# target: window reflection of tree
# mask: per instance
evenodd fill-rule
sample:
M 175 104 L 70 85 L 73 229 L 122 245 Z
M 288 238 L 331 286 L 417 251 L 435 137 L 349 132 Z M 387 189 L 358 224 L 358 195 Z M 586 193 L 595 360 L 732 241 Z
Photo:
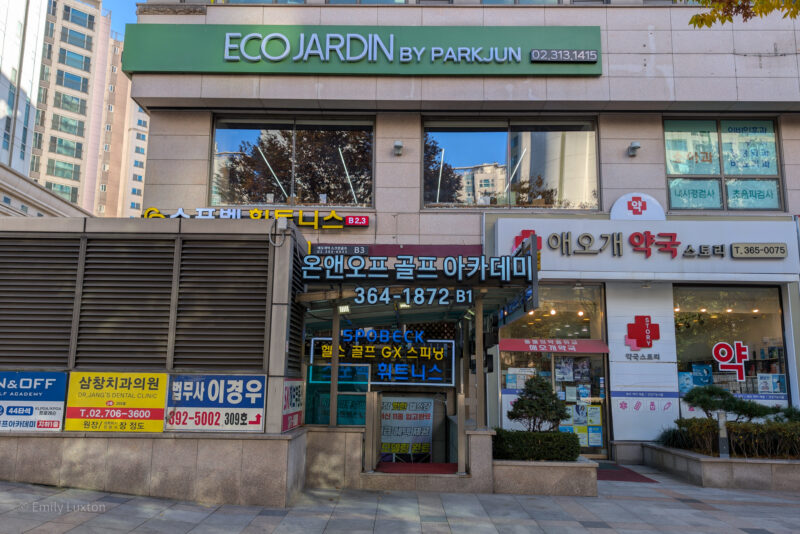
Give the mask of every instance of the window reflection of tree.
M 256 144 L 246 140 L 240 143 L 238 152 L 226 154 L 215 171 L 215 186 L 223 204 L 251 204 L 276 203 L 301 204 L 372 205 L 372 161 L 373 141 L 372 128 L 340 126 L 308 126 L 295 129 L 263 129 Z

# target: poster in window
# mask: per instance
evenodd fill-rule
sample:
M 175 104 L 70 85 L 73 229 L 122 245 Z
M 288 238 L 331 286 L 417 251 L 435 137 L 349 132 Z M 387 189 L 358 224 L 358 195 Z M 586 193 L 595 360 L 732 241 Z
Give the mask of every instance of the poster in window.
M 693 372 L 678 372 L 678 379 L 679 391 L 681 395 L 684 395 L 690 391 L 694 387 L 693 376 Z
M 694 386 L 704 386 L 713 384 L 712 365 L 708 364 L 692 364 L 692 377 Z
M 777 162 L 774 129 L 772 121 L 756 120 L 724 120 L 720 122 L 723 154 L 723 170 L 726 175 L 752 175 L 773 176 L 777 175 Z
M 602 425 L 602 409 L 601 405 L 589 405 L 587 409 L 587 423 L 590 425 Z
M 574 382 L 573 373 L 573 358 L 561 357 L 563 358 L 557 358 L 555 364 L 556 382 Z
M 761 209 L 768 210 L 780 208 L 780 197 L 777 180 L 763 179 L 730 179 L 726 181 L 726 190 L 728 201 L 728 207 L 732 209 Z
M 572 407 L 573 411 L 573 425 L 586 425 L 588 419 L 587 408 L 587 404 L 578 403 Z
M 674 209 L 718 209 L 722 208 L 719 179 L 694 179 L 674 178 L 669 180 L 670 198 L 670 206 Z
M 671 175 L 719 175 L 719 155 L 716 121 L 712 120 L 669 120 L 664 123 L 667 166 L 667 173 Z
M 575 360 L 573 371 L 574 379 L 575 382 L 586 382 L 590 381 L 591 375 L 591 366 L 589 358 L 581 358 Z
M 602 427 L 598 426 L 588 426 L 588 447 L 603 447 Z
M 584 425 L 574 426 L 574 433 L 578 435 L 579 441 L 581 447 L 589 447 L 588 436 L 588 427 Z

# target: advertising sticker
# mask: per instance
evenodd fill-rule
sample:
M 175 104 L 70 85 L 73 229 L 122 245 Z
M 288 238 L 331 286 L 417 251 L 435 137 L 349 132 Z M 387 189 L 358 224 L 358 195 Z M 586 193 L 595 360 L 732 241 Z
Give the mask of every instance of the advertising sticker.
M 0 432 L 19 431 L 61 431 L 67 383 L 67 373 L 9 372 L 1 372 L 0 377 Z
M 70 372 L 65 427 L 65 431 L 111 431 L 134 432 L 162 432 L 164 427 L 164 408 L 168 375 L 163 373 Z
M 395 397 L 384 397 L 382 403 L 381 420 L 381 454 L 430 454 L 432 441 L 433 400 L 429 398 Z
M 303 422 L 304 397 L 304 381 L 300 379 L 284 379 L 284 387 L 282 411 L 282 426 L 281 431 L 286 432 L 300 426 Z
M 266 390 L 266 378 L 262 375 L 171 375 L 167 406 L 166 429 L 177 431 L 262 432 L 264 425 L 264 417 Z

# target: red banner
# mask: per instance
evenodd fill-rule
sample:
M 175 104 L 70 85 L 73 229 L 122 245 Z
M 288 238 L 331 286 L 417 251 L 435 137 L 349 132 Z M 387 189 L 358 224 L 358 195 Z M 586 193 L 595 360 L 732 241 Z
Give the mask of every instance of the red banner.
M 610 352 L 607 345 L 603 340 L 585 339 L 527 339 L 500 339 L 499 346 L 500 351 L 525 352 L 558 352 L 581 353 L 594 353 L 601 354 Z

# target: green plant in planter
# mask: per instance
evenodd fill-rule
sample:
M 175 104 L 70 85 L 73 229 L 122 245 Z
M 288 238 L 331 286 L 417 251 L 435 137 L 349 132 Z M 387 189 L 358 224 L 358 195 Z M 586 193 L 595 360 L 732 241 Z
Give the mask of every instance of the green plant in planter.
M 722 410 L 735 416 L 735 421 L 745 420 L 749 422 L 755 419 L 765 418 L 780 412 L 780 408 L 765 406 L 752 401 L 739 399 L 725 389 L 712 385 L 696 387 L 689 391 L 682 399 L 691 406 L 701 409 L 709 419 L 713 419 L 716 412 Z
M 546 424 L 549 429 L 557 429 L 560 422 L 569 416 L 565 402 L 558 398 L 549 381 L 539 376 L 533 376 L 526 381 L 525 386 L 512 408 L 507 414 L 509 419 L 522 422 L 530 432 L 541 432 Z

